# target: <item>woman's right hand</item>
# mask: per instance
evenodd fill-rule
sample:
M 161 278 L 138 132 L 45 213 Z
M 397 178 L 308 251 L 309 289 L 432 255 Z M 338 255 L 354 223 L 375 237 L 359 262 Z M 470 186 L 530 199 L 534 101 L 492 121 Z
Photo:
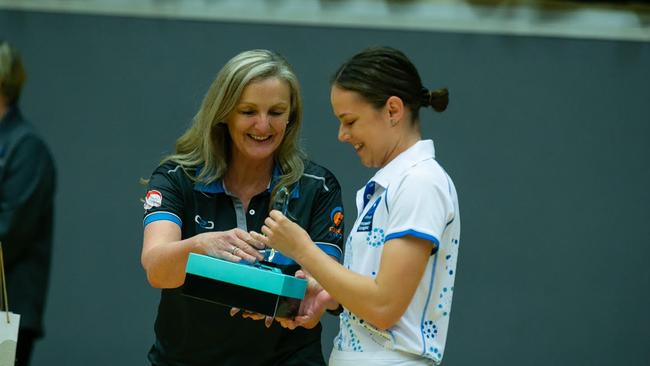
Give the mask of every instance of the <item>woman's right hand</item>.
M 227 231 L 211 232 L 201 233 L 194 237 L 196 243 L 192 251 L 233 262 L 238 262 L 244 260 L 252 263 L 263 258 L 262 254 L 257 251 L 260 249 L 264 249 L 265 245 L 261 242 L 255 239 L 248 233 L 238 228 L 235 228 Z
M 319 324 L 321 318 L 327 309 L 334 310 L 338 308 L 339 303 L 326 291 L 322 287 L 315 279 L 302 270 L 298 270 L 295 275 L 298 278 L 306 279 L 308 283 L 305 295 L 302 301 L 297 315 L 293 319 L 287 318 L 276 318 L 283 328 L 287 328 L 292 330 L 300 326 L 308 329 L 312 329 Z

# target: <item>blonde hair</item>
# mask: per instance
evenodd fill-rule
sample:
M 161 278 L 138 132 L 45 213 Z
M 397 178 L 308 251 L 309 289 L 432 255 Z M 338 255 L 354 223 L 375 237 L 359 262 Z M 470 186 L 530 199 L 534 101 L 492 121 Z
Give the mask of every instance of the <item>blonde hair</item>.
M 18 102 L 22 88 L 26 80 L 26 73 L 20 56 L 18 53 L 8 42 L 0 40 L 0 92 L 5 99 L 8 105 L 12 105 Z
M 305 155 L 299 145 L 298 139 L 302 116 L 302 103 L 298 80 L 287 61 L 281 56 L 271 51 L 258 49 L 243 52 L 230 59 L 218 73 L 208 90 L 190 128 L 176 141 L 175 153 L 167 157 L 163 161 L 173 161 L 185 169 L 202 166 L 198 176 L 188 175 L 194 180 L 205 184 L 209 184 L 223 177 L 228 167 L 232 143 L 226 123 L 227 118 L 235 108 L 246 86 L 253 82 L 273 78 L 277 78 L 287 83 L 291 94 L 289 119 L 283 140 L 275 153 L 274 160 L 280 166 L 282 173 L 272 193 L 272 198 L 279 188 L 293 184 L 299 180 L 304 170 L 303 159 Z

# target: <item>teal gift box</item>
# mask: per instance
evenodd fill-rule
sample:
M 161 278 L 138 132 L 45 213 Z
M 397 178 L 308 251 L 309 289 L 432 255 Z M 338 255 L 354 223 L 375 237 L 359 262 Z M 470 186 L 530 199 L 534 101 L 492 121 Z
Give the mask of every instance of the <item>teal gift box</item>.
M 252 265 L 244 263 L 231 262 L 212 257 L 194 253 L 190 253 L 186 267 L 186 278 L 182 290 L 184 295 L 230 307 L 234 307 L 274 317 L 292 317 L 296 315 L 299 309 L 301 301 L 304 297 L 307 286 L 307 280 L 284 274 L 280 269 L 259 264 Z

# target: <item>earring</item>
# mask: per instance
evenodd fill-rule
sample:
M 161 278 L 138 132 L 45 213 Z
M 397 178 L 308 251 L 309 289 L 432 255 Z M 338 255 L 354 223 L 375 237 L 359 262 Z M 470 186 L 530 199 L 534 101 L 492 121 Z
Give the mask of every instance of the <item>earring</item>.
M 397 123 L 394 119 L 390 119 L 390 123 L 393 128 Z

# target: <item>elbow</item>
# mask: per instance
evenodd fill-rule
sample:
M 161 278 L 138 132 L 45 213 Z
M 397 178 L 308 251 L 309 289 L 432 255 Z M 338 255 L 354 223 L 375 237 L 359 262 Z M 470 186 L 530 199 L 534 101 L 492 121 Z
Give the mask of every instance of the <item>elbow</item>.
M 371 322 L 376 328 L 382 331 L 385 331 L 392 327 L 398 322 L 400 318 L 398 317 L 396 318 L 386 318 L 378 319 L 374 322 Z
M 160 289 L 175 288 L 180 287 L 184 282 L 184 277 L 179 281 L 169 278 L 159 271 L 156 271 L 151 265 L 147 265 L 143 260 L 142 264 L 146 274 L 147 280 L 150 286 L 154 288 Z
M 397 309 L 394 307 L 387 306 L 377 308 L 366 320 L 375 327 L 381 331 L 385 331 L 390 328 L 394 326 L 400 319 L 404 313 L 405 309 Z
M 144 252 L 141 258 L 141 264 L 143 269 L 144 269 L 149 285 L 154 288 L 162 288 L 162 285 L 159 280 L 154 274 L 150 264 L 146 259 Z
M 149 271 L 146 272 L 147 278 L 147 280 L 150 286 L 154 288 L 161 289 L 165 288 L 163 281 L 161 281 Z
M 164 289 L 177 288 L 183 285 L 184 281 L 184 277 L 182 280 L 178 281 L 171 279 L 164 279 L 159 276 L 154 275 L 151 271 L 147 271 L 147 280 L 151 287 L 159 289 Z

